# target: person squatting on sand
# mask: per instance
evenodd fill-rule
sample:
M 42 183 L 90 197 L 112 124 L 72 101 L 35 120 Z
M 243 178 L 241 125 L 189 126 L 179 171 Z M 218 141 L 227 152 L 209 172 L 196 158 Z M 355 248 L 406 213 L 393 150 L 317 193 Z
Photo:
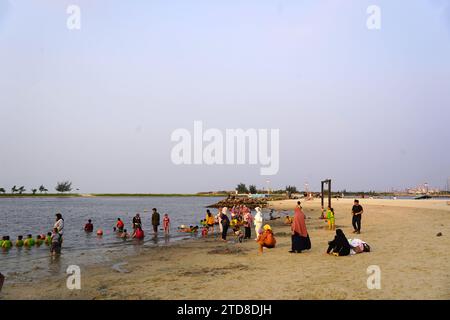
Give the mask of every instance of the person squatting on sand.
M 274 248 L 276 244 L 276 240 L 274 236 L 271 228 L 270 225 L 266 224 L 267 225 L 264 225 L 262 233 L 260 233 L 256 241 L 258 242 L 259 248 L 258 253 L 261 254 L 263 253 L 263 249 L 264 247 L 269 248 Z
M 303 213 L 300 201 L 298 201 L 295 210 L 293 221 L 291 225 L 291 231 L 292 235 L 291 237 L 292 245 L 290 253 L 300 253 L 304 250 L 308 250 L 311 249 L 311 244 L 305 221 L 305 214 Z

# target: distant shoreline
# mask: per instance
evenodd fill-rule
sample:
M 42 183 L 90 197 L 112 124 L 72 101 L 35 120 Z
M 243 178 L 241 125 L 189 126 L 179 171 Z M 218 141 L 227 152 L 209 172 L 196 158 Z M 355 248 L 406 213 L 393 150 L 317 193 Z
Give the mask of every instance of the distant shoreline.
M 52 194 L 47 194 L 0 194 L 0 199 L 3 198 L 53 198 L 57 197 L 64 198 L 80 198 L 103 197 L 224 197 L 229 196 L 226 194 L 177 194 L 179 193 L 173 194 L 129 194 L 125 193 L 115 194 L 58 194 L 60 193 Z

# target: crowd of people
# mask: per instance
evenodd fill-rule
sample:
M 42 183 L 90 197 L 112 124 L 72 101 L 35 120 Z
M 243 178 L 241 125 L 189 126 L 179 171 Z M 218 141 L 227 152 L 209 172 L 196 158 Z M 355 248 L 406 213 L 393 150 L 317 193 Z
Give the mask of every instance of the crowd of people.
M 53 226 L 52 231 L 46 234 L 40 234 L 33 238 L 32 234 L 28 234 L 24 240 L 23 235 L 18 235 L 17 240 L 13 243 L 9 236 L 3 236 L 0 242 L 0 247 L 5 251 L 9 250 L 14 247 L 20 249 L 24 247 L 29 249 L 35 247 L 39 247 L 43 245 L 50 247 L 50 251 L 52 255 L 60 254 L 63 238 L 64 220 L 61 213 L 57 213 L 55 222 Z
M 226 242 L 230 227 L 237 243 L 252 239 L 252 227 L 254 227 L 256 241 L 258 245 L 258 252 L 262 255 L 264 247 L 270 249 L 276 247 L 276 240 L 271 226 L 264 223 L 261 207 L 255 207 L 255 216 L 251 214 L 251 209 L 244 205 L 235 205 L 230 210 L 226 207 L 219 208 L 217 214 L 213 215 L 210 210 L 206 210 L 205 218 L 200 221 L 202 238 L 220 235 L 222 241 Z M 29 248 L 45 245 L 50 247 L 50 251 L 52 255 L 60 254 L 63 241 L 64 220 L 61 214 L 57 212 L 55 222 L 51 231 L 46 234 L 38 235 L 34 238 L 30 233 L 25 239 L 21 234 L 13 244 L 8 235 L 4 236 L 0 242 L 0 248 L 7 251 L 13 247 L 20 248 L 24 247 Z M 333 230 L 336 234 L 333 240 L 328 242 L 327 254 L 342 256 L 370 251 L 370 245 L 359 239 L 347 239 L 342 229 L 336 229 L 334 208 L 328 206 L 327 210 L 322 210 L 322 218 L 327 220 L 329 230 Z M 299 200 L 294 210 L 294 217 L 286 216 L 285 223 L 291 226 L 291 248 L 290 253 L 300 253 L 311 248 L 311 242 L 305 222 L 306 217 L 302 209 L 301 203 Z M 144 239 L 145 235 L 142 226 L 142 222 L 139 212 L 132 219 L 132 231 L 131 236 L 125 228 L 125 222 L 119 217 L 114 225 L 113 230 L 119 238 L 124 239 L 130 238 L 140 240 Z M 356 234 L 361 234 L 361 220 L 364 210 L 356 199 L 352 208 L 352 225 Z M 161 224 L 161 218 L 157 209 L 153 207 L 151 219 L 154 236 L 158 235 L 158 229 Z M 162 220 L 162 224 L 165 236 L 170 235 L 170 220 L 169 215 L 165 213 Z M 199 226 L 188 226 L 182 225 L 178 228 L 178 232 L 196 233 L 200 230 Z M 84 226 L 84 231 L 88 233 L 94 232 L 94 226 L 90 218 Z M 99 237 L 103 236 L 103 230 L 99 229 L 95 232 Z

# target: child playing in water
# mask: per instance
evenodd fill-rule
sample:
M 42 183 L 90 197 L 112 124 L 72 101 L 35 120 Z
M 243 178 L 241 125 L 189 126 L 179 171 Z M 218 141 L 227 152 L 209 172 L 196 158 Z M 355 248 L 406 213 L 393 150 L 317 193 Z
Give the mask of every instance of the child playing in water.
M 87 232 L 93 232 L 94 227 L 92 223 L 92 220 L 90 219 L 89 218 L 88 223 L 85 224 L 84 231 Z
M 9 250 L 12 246 L 12 242 L 11 244 L 10 237 L 8 236 L 3 236 L 2 240 L 0 244 L 1 244 L 1 248 L 4 250 Z
M 136 227 L 134 232 L 132 236 L 132 238 L 139 239 L 137 240 L 142 240 L 144 237 L 144 233 L 140 225 Z
M 165 235 L 169 235 L 170 221 L 170 219 L 167 213 L 164 214 L 163 223 L 164 233 Z
M 50 250 L 52 255 L 60 254 L 61 252 L 61 236 L 59 232 L 58 233 L 58 228 L 54 228 L 51 237 L 51 248 Z
M 24 244 L 23 237 L 22 235 L 19 235 L 17 241 L 16 239 L 15 246 L 18 247 L 23 247 Z
M 120 237 L 121 239 L 125 239 L 129 238 L 129 235 L 126 229 L 125 228 L 121 234 L 120 233 Z
M 119 232 L 123 232 L 124 228 L 124 226 L 125 226 L 123 222 L 119 217 L 117 220 L 116 226 Z
M 29 248 L 35 245 L 35 241 L 30 233 L 27 237 L 27 238 L 24 242 L 24 246 Z
M 50 246 L 52 241 L 51 240 L 52 233 L 50 232 L 48 232 L 46 237 L 45 238 L 45 244 L 48 246 Z
M 41 239 L 41 235 L 37 235 L 36 237 L 36 241 L 35 242 L 36 246 L 41 246 L 43 243 L 44 242 L 42 238 Z

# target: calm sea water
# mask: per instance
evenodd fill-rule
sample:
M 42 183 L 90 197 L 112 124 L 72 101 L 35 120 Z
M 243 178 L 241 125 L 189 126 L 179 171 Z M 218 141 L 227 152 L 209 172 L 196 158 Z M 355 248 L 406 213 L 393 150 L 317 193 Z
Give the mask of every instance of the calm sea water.
M 138 254 L 142 248 L 157 245 L 166 245 L 171 242 L 188 238 L 193 235 L 176 232 L 177 227 L 182 224 L 189 225 L 198 225 L 200 220 L 204 218 L 207 206 L 220 200 L 222 198 L 196 197 L 141 197 L 105 198 L 20 198 L 0 199 L 0 236 L 9 235 L 13 244 L 19 235 L 33 234 L 34 239 L 37 234 L 45 234 L 51 230 L 55 220 L 55 213 L 61 212 L 65 221 L 63 250 L 60 259 L 51 259 L 48 246 L 21 249 L 13 248 L 8 251 L 0 251 L 0 272 L 6 275 L 13 280 L 32 280 L 33 278 L 65 271 L 68 266 L 73 264 L 82 267 L 90 264 L 108 262 L 117 257 Z M 140 213 L 144 231 L 146 236 L 144 241 L 130 240 L 125 241 L 117 237 L 112 230 L 119 216 L 125 223 L 126 228 L 131 235 L 132 229 L 131 224 L 134 214 Z M 169 239 L 165 238 L 163 232 L 159 232 L 159 236 L 155 239 L 152 234 L 151 213 L 153 207 L 157 208 L 162 217 L 164 213 L 168 213 L 171 220 L 171 235 Z M 94 226 L 94 231 L 100 228 L 104 230 L 104 234 L 101 238 L 94 233 L 88 234 L 83 231 L 84 225 L 88 219 L 92 219 Z M 216 214 L 216 208 L 211 211 Z

